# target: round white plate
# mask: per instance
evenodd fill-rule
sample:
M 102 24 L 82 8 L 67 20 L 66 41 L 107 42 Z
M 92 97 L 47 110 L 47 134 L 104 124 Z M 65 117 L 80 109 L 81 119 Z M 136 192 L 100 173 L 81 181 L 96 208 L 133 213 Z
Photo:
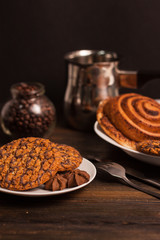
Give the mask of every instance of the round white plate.
M 116 146 L 117 147 L 121 148 L 122 150 L 132 157 L 133 157 L 144 162 L 155 165 L 160 166 L 160 156 L 155 156 L 147 154 L 142 153 L 135 150 L 129 149 L 119 144 L 108 136 L 109 135 L 106 135 L 99 125 L 97 121 L 96 121 L 94 125 L 94 130 L 99 137 L 100 137 L 111 144 Z
M 84 187 L 90 183 L 91 182 L 92 182 L 96 175 L 96 169 L 94 165 L 88 160 L 84 158 L 78 169 L 86 171 L 90 176 L 90 180 L 82 185 L 71 188 L 67 188 L 63 190 L 55 191 L 45 190 L 43 184 L 42 186 L 31 190 L 23 191 L 15 191 L 9 190 L 2 188 L 0 188 L 0 192 L 8 193 L 9 194 L 25 196 L 32 197 L 41 197 L 46 196 L 57 195 L 66 193 L 77 190 Z

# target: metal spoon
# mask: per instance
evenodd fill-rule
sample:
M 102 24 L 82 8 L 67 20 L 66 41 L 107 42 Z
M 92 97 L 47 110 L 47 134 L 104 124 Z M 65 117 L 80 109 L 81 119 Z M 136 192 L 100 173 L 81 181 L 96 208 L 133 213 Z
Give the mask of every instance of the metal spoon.
M 123 180 L 129 185 L 134 188 L 145 193 L 155 197 L 159 199 L 160 199 L 160 194 L 157 193 L 149 190 L 147 190 L 137 185 L 129 180 L 126 176 L 126 172 L 124 168 L 125 167 L 123 167 L 119 164 L 113 162 L 109 162 L 99 166 L 99 170 L 100 169 L 106 172 L 115 177 L 119 178 Z

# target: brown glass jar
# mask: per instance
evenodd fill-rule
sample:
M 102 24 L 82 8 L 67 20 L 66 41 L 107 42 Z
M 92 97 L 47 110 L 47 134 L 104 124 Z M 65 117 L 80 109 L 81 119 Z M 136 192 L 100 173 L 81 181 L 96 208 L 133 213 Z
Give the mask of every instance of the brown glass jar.
M 2 109 L 1 114 L 1 124 L 2 128 L 5 133 L 14 137 L 25 137 L 29 136 L 42 137 L 46 136 L 55 126 L 56 122 L 56 111 L 54 106 L 52 102 L 45 95 L 45 90 L 44 85 L 36 82 L 27 83 L 21 82 L 15 84 L 11 86 L 11 91 L 12 99 L 5 103 Z

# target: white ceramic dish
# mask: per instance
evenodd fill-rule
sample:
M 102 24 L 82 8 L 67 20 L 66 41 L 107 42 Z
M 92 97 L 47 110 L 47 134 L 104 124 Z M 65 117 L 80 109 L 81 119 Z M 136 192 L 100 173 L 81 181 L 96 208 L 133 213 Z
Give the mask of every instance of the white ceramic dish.
M 115 146 L 120 148 L 125 152 L 132 157 L 147 163 L 155 165 L 160 166 L 160 157 L 147 154 L 142 153 L 131 149 L 129 149 L 119 144 L 112 139 L 104 133 L 104 132 L 99 125 L 98 122 L 95 122 L 94 126 L 94 130 L 99 137 L 100 137 L 109 143 Z
M 77 190 L 84 187 L 90 183 L 91 182 L 92 182 L 96 175 L 96 169 L 94 165 L 89 161 L 87 159 L 83 158 L 83 160 L 78 169 L 86 171 L 90 176 L 90 180 L 88 182 L 76 187 L 71 188 L 67 188 L 63 190 L 55 191 L 45 190 L 43 184 L 42 186 L 31 190 L 25 191 L 15 191 L 9 190 L 2 188 L 0 188 L 0 192 L 2 192 L 10 194 L 23 196 L 32 197 L 41 197 L 46 196 L 57 195 L 66 193 Z

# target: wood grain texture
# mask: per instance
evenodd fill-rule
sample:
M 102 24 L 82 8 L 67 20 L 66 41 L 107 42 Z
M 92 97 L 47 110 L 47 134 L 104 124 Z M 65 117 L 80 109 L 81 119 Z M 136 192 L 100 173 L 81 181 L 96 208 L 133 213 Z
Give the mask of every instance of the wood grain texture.
M 128 240 L 159 239 L 160 209 L 160 201 L 146 194 L 140 192 L 123 184 L 108 176 L 98 173 L 94 181 L 86 187 L 74 192 L 63 195 L 40 198 L 30 198 L 14 196 L 0 193 L 0 239 L 6 240 L 10 239 L 14 239 L 18 240 L 23 239 L 66 239 L 91 240 L 108 239 L 113 240 L 117 239 Z M 57 127 L 50 137 L 54 141 L 71 145 L 79 150 L 83 156 L 99 157 L 105 161 L 111 160 L 118 161 L 134 172 L 134 168 L 138 171 L 145 171 L 146 173 L 150 170 L 158 176 L 159 168 L 148 166 L 137 161 L 128 156 L 120 150 L 110 145 L 99 138 L 94 132 L 88 133 L 80 132 L 62 127 Z M 144 187 L 149 188 L 149 186 Z

